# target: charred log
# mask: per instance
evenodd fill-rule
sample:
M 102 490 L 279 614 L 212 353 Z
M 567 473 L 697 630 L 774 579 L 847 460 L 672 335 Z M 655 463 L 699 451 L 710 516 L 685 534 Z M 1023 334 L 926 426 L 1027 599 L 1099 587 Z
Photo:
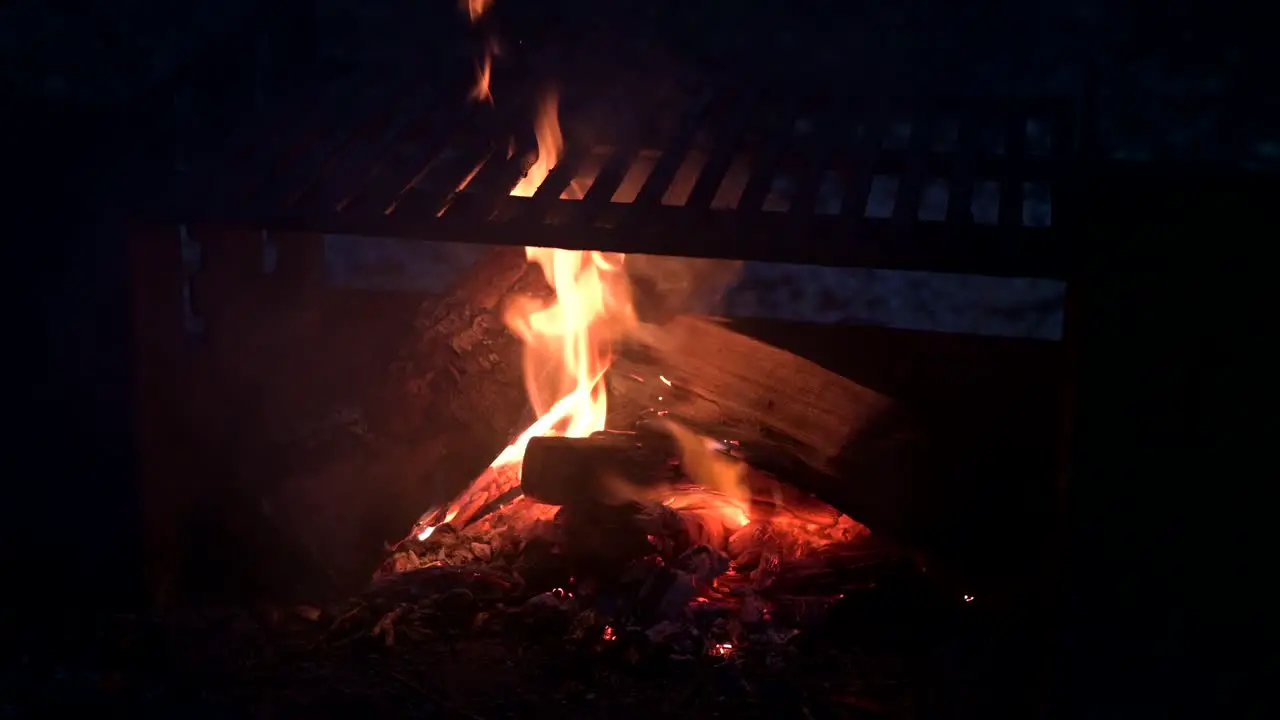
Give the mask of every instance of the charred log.
M 565 505 L 594 502 L 616 505 L 642 498 L 682 501 L 709 490 L 689 483 L 690 477 L 684 472 L 676 445 L 655 423 L 641 422 L 635 432 L 603 431 L 584 438 L 541 437 L 531 439 L 527 447 L 520 482 L 524 495 L 544 504 Z M 752 517 L 763 520 L 781 518 L 820 526 L 835 525 L 841 513 L 815 497 L 815 488 L 805 486 L 815 473 L 811 470 L 786 476 L 788 482 L 780 482 L 761 468 L 744 465 L 742 493 L 748 498 Z M 748 442 L 722 443 L 720 452 L 727 458 L 752 463 L 762 460 L 780 466 L 786 465 L 772 448 L 755 446 Z M 820 492 L 823 485 L 810 483 Z
M 539 291 L 540 278 L 530 268 L 518 248 L 500 248 L 479 260 L 446 298 L 426 302 L 416 322 L 418 341 L 403 354 L 392 371 L 385 414 L 379 426 L 413 452 L 419 476 L 411 481 L 421 488 L 428 488 L 429 497 L 418 495 L 416 509 L 447 499 L 477 476 L 530 416 L 522 379 L 519 341 L 503 326 L 501 311 L 510 296 Z M 509 489 L 505 478 L 495 477 L 493 499 Z
M 519 248 L 494 249 L 474 261 L 448 294 L 424 299 L 403 338 L 411 339 L 381 374 L 358 392 L 359 432 L 311 432 L 283 452 L 290 460 L 285 482 L 275 503 L 290 535 L 299 539 L 310 561 L 341 586 L 362 582 L 382 551 L 382 543 L 398 538 L 422 510 L 453 497 L 477 476 L 531 416 L 523 387 L 519 341 L 505 329 L 500 315 L 511 295 L 539 292 L 543 279 L 529 268 Z M 494 475 L 490 492 L 478 493 L 465 514 L 477 514 L 516 484 L 517 479 Z
M 634 432 L 606 431 L 584 438 L 538 437 L 531 439 L 525 451 L 520 483 L 525 495 L 539 502 L 554 505 L 568 505 L 591 501 L 608 501 L 618 498 L 619 482 L 635 488 L 643 488 L 674 479 L 672 466 L 676 461 L 675 448 L 668 438 L 656 432 Z

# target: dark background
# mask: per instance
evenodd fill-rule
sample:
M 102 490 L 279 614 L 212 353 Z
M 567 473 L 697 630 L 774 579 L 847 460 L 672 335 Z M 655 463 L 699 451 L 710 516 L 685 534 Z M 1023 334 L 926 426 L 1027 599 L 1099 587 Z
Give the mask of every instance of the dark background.
M 1070 482 L 1069 558 L 1061 603 L 1060 706 L 1093 717 L 1163 715 L 1162 708 L 1244 710 L 1271 625 L 1264 597 L 1252 582 L 1265 568 L 1266 509 L 1274 471 L 1266 431 L 1273 401 L 1268 279 L 1257 256 L 1274 230 L 1275 181 L 1238 170 L 1268 163 L 1264 145 L 1274 109 L 1252 72 L 1264 67 L 1269 50 L 1246 20 L 1169 4 L 1112 13 L 1083 4 L 1051 7 L 990 3 L 960 11 L 913 3 L 836 12 L 819 4 L 638 4 L 602 11 L 498 0 L 504 23 L 534 44 L 584 28 L 597 39 L 619 34 L 662 44 L 690 64 L 718 71 L 822 70 L 821 78 L 862 78 L 870 87 L 955 87 L 960 80 L 995 94 L 1059 87 L 1114 99 L 1099 112 L 1099 132 L 1116 154 L 1147 158 L 1159 150 L 1188 164 L 1096 165 L 1089 185 L 1097 204 L 1088 219 L 1075 463 Z M 131 83 L 116 79 L 48 84 L 39 81 L 41 66 L 8 78 L 4 151 L 10 184 L 5 196 L 10 271 L 8 313 L 11 404 L 3 543 L 8 587 L 5 604 L 86 609 L 143 602 L 132 384 L 141 371 L 132 361 L 123 209 L 134 178 L 145 178 L 146 159 L 162 152 L 149 130 L 167 127 L 165 84 L 201 62 L 236 64 L 217 51 L 247 26 L 275 27 L 279 81 L 305 73 L 319 39 L 348 22 L 306 4 L 288 3 L 260 16 L 226 14 L 222 29 L 170 58 L 169 69 Z M 442 3 L 423 12 L 441 35 L 466 32 Z M 1060 80 L 1048 67 L 1055 52 L 1073 76 Z M 325 39 L 326 50 L 359 53 L 363 40 L 355 37 L 345 49 Z M 78 46 L 83 66 L 94 65 L 90 46 Z M 227 91 L 228 117 L 243 99 Z

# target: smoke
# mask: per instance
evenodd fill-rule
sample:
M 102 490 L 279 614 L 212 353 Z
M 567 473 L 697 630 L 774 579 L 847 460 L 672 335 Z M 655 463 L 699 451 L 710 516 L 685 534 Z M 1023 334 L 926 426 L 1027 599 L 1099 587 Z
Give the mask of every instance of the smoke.
M 713 315 L 719 313 L 725 293 L 739 276 L 744 263 L 737 261 L 643 255 L 628 255 L 625 266 L 633 289 L 633 300 L 638 318 L 644 323 L 661 324 L 680 314 Z

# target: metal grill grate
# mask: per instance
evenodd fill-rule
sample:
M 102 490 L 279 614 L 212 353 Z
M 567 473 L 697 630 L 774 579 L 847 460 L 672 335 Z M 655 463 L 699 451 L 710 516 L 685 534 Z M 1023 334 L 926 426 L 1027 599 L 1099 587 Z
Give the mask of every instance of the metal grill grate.
M 566 147 L 561 160 L 531 199 L 508 196 L 533 158 L 531 92 L 500 91 L 498 109 L 464 104 L 465 85 L 443 86 L 427 74 L 392 73 L 375 85 L 353 80 L 324 99 L 331 112 L 299 108 L 309 127 L 278 129 L 271 140 L 238 155 L 196 192 L 183 193 L 176 206 L 181 220 L 244 223 L 262 228 L 502 244 L 522 244 L 993 275 L 1063 278 L 1069 273 L 1069 252 L 1061 234 L 1074 141 L 1074 119 L 1068 103 L 1005 105 L 968 101 L 864 102 L 852 97 L 805 98 L 765 92 L 691 93 L 682 107 L 653 108 L 654 119 L 642 118 L 643 102 L 618 122 L 599 122 L 599 106 L 627 106 L 623 88 L 599 104 L 566 102 L 562 110 Z

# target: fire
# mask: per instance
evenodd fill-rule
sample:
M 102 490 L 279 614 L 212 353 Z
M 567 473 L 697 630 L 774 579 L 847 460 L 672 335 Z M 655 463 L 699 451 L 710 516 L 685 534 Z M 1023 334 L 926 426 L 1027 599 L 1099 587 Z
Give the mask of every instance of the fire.
M 505 310 L 504 322 L 523 342 L 523 375 L 527 394 L 537 419 L 494 459 L 489 468 L 518 471 L 529 440 L 538 436 L 586 437 L 605 428 L 607 409 L 604 375 L 610 366 L 614 341 L 638 325 L 622 254 L 526 246 L 527 260 L 538 265 L 554 295 L 549 301 L 530 297 L 514 300 Z M 745 509 L 750 500 L 742 480 L 742 467 L 708 448 L 702 438 L 672 423 L 668 428 L 680 447 L 682 459 L 692 479 L 712 489 L 725 501 L 718 512 L 732 531 L 750 522 Z M 565 148 L 558 115 L 559 95 L 553 88 L 542 97 L 535 119 L 536 153 L 525 175 L 510 192 L 513 197 L 532 197 L 560 160 Z M 488 89 L 496 44 L 488 43 L 472 99 L 493 101 Z M 431 524 L 424 524 L 417 537 L 424 541 L 440 525 L 457 516 L 459 504 L 456 500 L 445 514 L 431 513 Z M 491 5 L 491 0 L 470 0 L 464 4 L 474 24 Z M 673 383 L 665 377 L 659 377 L 669 387 Z
M 471 21 L 474 23 L 479 20 L 492 4 L 492 0 L 462 0 L 462 4 L 467 10 Z
M 493 58 L 498 55 L 499 46 L 495 38 L 490 37 L 485 43 L 482 57 L 476 67 L 476 82 L 469 96 L 471 101 L 493 103 L 493 99 L 490 86 L 492 73 Z M 467 11 L 472 24 L 476 24 L 492 4 L 492 0 L 463 0 L 462 5 Z
M 605 428 L 607 405 L 603 377 L 611 361 L 612 340 L 636 322 L 621 254 L 526 247 L 527 260 L 540 266 L 554 296 L 549 302 L 527 297 L 512 303 L 505 311 L 504 322 L 523 342 L 523 373 L 528 396 L 537 419 L 493 460 L 490 469 L 518 468 L 530 438 L 546 435 L 584 437 Z M 559 94 L 554 89 L 544 94 L 535 119 L 536 154 L 526 174 L 511 191 L 512 196 L 531 197 L 553 169 L 563 153 L 564 144 L 558 117 Z M 492 102 L 490 82 L 496 43 L 489 41 L 471 99 Z M 491 0 L 468 0 L 463 3 L 473 24 L 491 7 Z M 429 537 L 439 525 L 457 515 L 457 500 L 441 521 L 424 527 L 418 534 L 420 541 Z
M 679 450 L 683 470 L 693 482 L 716 493 L 698 499 L 700 503 L 709 503 L 715 506 L 715 511 L 730 530 L 736 531 L 750 522 L 748 511 L 750 503 L 750 494 L 746 480 L 746 464 L 717 451 L 706 440 L 680 425 L 673 422 L 665 422 L 666 429 L 675 440 Z M 681 498 L 670 498 L 664 503 L 678 510 Z
M 554 295 L 551 299 L 522 298 L 511 303 L 503 316 L 507 325 L 523 342 L 523 373 L 528 396 L 537 419 L 494 459 L 490 468 L 519 467 L 530 438 L 543 435 L 585 437 L 605 427 L 607 404 L 603 377 L 610 364 L 613 340 L 637 323 L 621 254 L 526 247 L 527 260 L 539 265 Z M 552 90 L 542 98 L 536 123 L 537 154 L 524 178 L 510 191 L 512 196 L 531 197 L 558 162 L 564 148 L 558 117 L 558 94 Z M 420 530 L 419 540 L 430 537 L 438 523 Z M 444 521 L 456 514 L 456 502 Z
M 469 99 L 475 102 L 485 102 L 494 103 L 490 87 L 493 54 L 491 46 L 487 46 L 482 60 L 477 66 L 477 81 L 470 94 Z
M 636 320 L 630 301 L 630 289 L 622 267 L 623 255 L 527 246 L 526 257 L 540 267 L 555 296 L 548 302 L 526 297 L 510 304 L 504 318 L 509 328 L 524 342 L 523 372 L 528 396 L 538 420 L 494 461 L 495 466 L 520 462 L 529 438 L 540 435 L 584 437 L 604 428 L 607 409 L 603 376 L 611 361 L 612 341 Z M 564 147 L 558 119 L 558 96 L 553 90 L 542 99 L 536 124 L 537 155 L 524 178 L 511 190 L 511 196 L 531 197 L 557 163 Z
M 563 136 L 560 128 L 558 111 L 559 101 L 558 91 L 553 88 L 544 94 L 540 101 L 535 120 L 535 135 L 537 143 L 537 155 L 525 175 L 510 192 L 511 196 L 524 197 L 531 197 L 541 185 L 557 163 L 564 150 Z

